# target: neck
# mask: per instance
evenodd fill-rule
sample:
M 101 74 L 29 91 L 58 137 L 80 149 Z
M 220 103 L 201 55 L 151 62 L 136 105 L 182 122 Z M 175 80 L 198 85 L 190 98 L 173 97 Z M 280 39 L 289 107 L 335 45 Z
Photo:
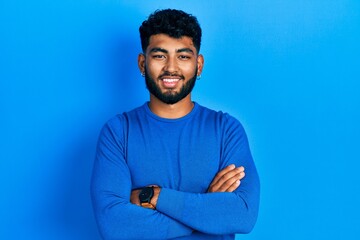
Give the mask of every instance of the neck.
M 149 107 L 152 112 L 156 115 L 163 118 L 174 119 L 183 117 L 192 111 L 194 104 L 191 100 L 191 96 L 190 94 L 183 99 L 178 102 L 174 104 L 167 104 L 162 102 L 154 96 L 151 93 L 150 98 Z

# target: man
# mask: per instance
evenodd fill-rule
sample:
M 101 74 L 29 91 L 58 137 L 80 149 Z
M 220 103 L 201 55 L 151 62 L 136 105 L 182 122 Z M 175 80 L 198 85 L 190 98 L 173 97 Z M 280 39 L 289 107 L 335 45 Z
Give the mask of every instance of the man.
M 234 239 L 236 233 L 249 233 L 256 222 L 259 203 L 259 181 L 256 169 L 250 152 L 246 135 L 240 123 L 230 115 L 208 109 L 191 100 L 191 92 L 203 69 L 204 59 L 199 53 L 201 40 L 201 29 L 196 18 L 182 11 L 168 9 L 154 12 L 140 27 L 140 34 L 143 53 L 138 55 L 138 65 L 150 94 L 150 101 L 131 111 L 120 114 L 108 121 L 100 134 L 93 173 L 91 190 L 95 214 L 102 237 L 106 239 Z

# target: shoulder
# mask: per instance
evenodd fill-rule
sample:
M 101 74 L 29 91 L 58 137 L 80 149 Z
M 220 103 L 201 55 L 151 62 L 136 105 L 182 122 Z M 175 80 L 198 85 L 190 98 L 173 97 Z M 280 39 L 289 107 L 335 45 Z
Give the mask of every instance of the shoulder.
M 144 105 L 143 105 L 128 111 L 124 112 L 116 115 L 111 118 L 105 123 L 105 127 L 109 127 L 113 129 L 118 129 L 123 127 L 127 125 L 130 119 L 139 117 L 139 115 L 141 115 L 145 112 L 144 107 Z
M 129 120 L 139 118 L 139 114 L 141 115 L 142 110 L 143 112 L 143 106 L 141 106 L 136 108 L 129 111 L 118 114 L 112 117 L 108 120 L 107 120 L 103 126 L 101 131 L 101 135 L 111 135 L 118 138 L 124 136 L 125 133 L 125 136 L 128 129 L 129 124 Z
M 218 111 L 202 106 L 198 104 L 199 112 L 199 116 L 217 123 L 221 128 L 226 128 L 224 129 L 231 128 L 235 128 L 239 129 L 243 132 L 243 127 L 239 120 L 230 114 L 222 111 Z

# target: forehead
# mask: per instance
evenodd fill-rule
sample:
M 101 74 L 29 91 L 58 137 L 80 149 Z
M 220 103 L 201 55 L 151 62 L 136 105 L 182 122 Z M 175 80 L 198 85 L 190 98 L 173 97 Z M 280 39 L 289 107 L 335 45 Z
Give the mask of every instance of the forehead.
M 146 48 L 147 53 L 153 48 L 161 48 L 166 50 L 170 52 L 175 51 L 179 49 L 188 48 L 192 49 L 195 54 L 196 50 L 191 37 L 184 36 L 180 38 L 175 38 L 168 36 L 170 35 L 162 34 L 151 35 L 149 42 L 147 49 Z

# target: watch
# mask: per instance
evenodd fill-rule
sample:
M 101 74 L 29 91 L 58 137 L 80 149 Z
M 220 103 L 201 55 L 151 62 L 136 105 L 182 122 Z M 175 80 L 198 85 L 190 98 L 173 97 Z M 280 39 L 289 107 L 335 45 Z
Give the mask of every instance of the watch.
M 153 187 L 143 187 L 139 195 L 140 204 L 142 207 L 154 209 L 156 208 L 151 204 L 151 200 L 154 194 L 154 190 Z

